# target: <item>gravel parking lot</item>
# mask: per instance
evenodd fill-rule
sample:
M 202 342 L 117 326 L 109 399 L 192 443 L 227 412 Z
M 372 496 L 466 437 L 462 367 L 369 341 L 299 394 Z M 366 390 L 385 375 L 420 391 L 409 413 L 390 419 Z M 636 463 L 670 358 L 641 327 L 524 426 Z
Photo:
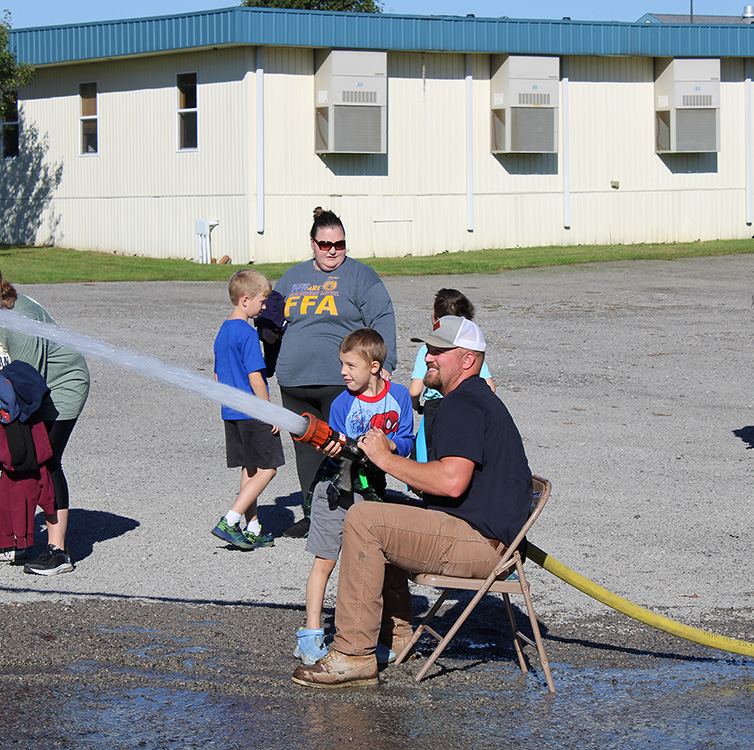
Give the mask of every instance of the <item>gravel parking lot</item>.
M 495 275 L 386 279 L 398 319 L 399 368 L 394 378 L 407 385 L 416 349 L 409 337 L 428 328 L 433 293 L 444 285 L 462 289 L 477 306 L 477 319 L 488 340 L 488 361 L 501 395 L 521 430 L 532 469 L 553 481 L 553 495 L 530 539 L 555 558 L 621 596 L 680 621 L 746 640 L 754 640 L 754 587 L 750 570 L 754 546 L 753 479 L 754 401 L 751 384 L 754 254 L 672 261 L 639 261 L 517 271 Z M 172 628 L 199 606 L 237 612 L 236 636 L 277 657 L 270 669 L 285 674 L 295 666 L 292 657 L 280 660 L 278 651 L 292 649 L 294 629 L 303 621 L 304 586 L 311 560 L 301 540 L 279 538 L 274 548 L 244 552 L 228 549 L 209 533 L 237 492 L 238 472 L 225 468 L 222 428 L 218 405 L 107 363 L 90 360 L 93 390 L 64 457 L 73 500 L 68 541 L 76 572 L 49 578 L 24 575 L 19 567 L 0 565 L 0 600 L 7 622 L 37 632 L 43 613 L 75 611 L 74 623 L 89 615 L 98 623 L 123 619 L 132 629 L 148 610 Z M 212 377 L 212 341 L 229 309 L 225 283 L 153 282 L 18 286 L 18 290 L 37 299 L 63 326 Z M 553 659 L 577 660 L 576 651 L 600 662 L 600 649 L 631 644 L 633 660 L 647 642 L 663 653 L 686 653 L 680 641 L 650 635 L 530 563 L 528 572 L 539 619 L 556 639 L 546 643 Z M 265 529 L 277 535 L 301 514 L 290 439 L 283 437 L 288 461 L 261 499 L 260 516 Z M 49 623 L 54 643 L 41 644 L 58 670 L 82 658 Z M 2 674 L 27 686 L 40 675 L 40 666 L 15 656 Z M 274 648 L 255 643 L 253 631 L 244 636 L 240 623 L 264 617 L 260 630 L 275 638 Z M 458 681 L 486 679 L 486 667 L 449 677 Z M 574 645 L 583 624 L 593 640 Z M 400 706 L 408 681 L 390 700 Z M 456 729 L 456 745 L 462 748 L 465 734 Z M 42 735 L 25 735 L 28 748 Z M 751 732 L 751 717 L 738 730 Z M 274 380 L 272 400 L 280 402 Z

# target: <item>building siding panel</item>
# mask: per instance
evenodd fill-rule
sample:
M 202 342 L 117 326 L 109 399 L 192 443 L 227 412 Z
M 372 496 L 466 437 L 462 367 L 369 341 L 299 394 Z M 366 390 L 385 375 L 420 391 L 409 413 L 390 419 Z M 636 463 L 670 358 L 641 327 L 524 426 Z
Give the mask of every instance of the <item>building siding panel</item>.
M 720 154 L 658 156 L 654 151 L 654 60 L 646 56 L 570 55 L 562 61 L 569 80 L 571 227 L 563 228 L 563 107 L 558 110 L 559 151 L 555 154 L 490 154 L 489 54 L 472 55 L 473 231 L 467 230 L 466 183 L 466 56 L 459 52 L 388 52 L 387 155 L 317 155 L 314 151 L 314 49 L 300 46 L 266 46 L 261 50 L 264 73 L 264 188 L 257 195 L 257 93 L 256 48 L 246 45 L 42 68 L 21 96 L 23 127 L 46 165 L 48 186 L 60 175 L 49 202 L 29 207 L 26 233 L 21 235 L 17 221 L 2 229 L 4 238 L 165 257 L 195 257 L 198 243 L 193 226 L 196 219 L 217 219 L 220 223 L 211 236 L 214 257 L 227 254 L 237 263 L 299 260 L 309 255 L 308 233 L 314 207 L 320 205 L 343 215 L 351 253 L 357 257 L 418 255 L 493 247 L 670 241 L 752 236 L 745 222 L 744 61 L 722 61 Z M 197 71 L 199 148 L 193 153 L 176 150 L 176 73 Z M 79 83 L 98 82 L 99 154 L 79 155 Z M 4 159 L 0 200 L 5 207 L 20 201 L 7 186 L 17 184 L 27 159 Z M 350 27 L 350 16 L 334 19 L 328 14 L 307 14 L 311 28 Z M 191 43 L 195 21 L 158 27 Z M 520 43 L 536 49 L 543 25 L 518 25 L 531 36 Z M 285 13 L 265 15 L 264 24 L 287 24 Z M 264 212 L 264 232 L 257 231 L 257 208 Z M 224 27 L 205 32 L 236 38 Z M 573 26 L 562 25 L 563 35 L 577 33 Z M 426 35 L 426 19 L 417 19 L 417 26 Z M 120 32 L 105 24 L 101 34 Z M 441 22 L 437 34 L 452 28 Z M 225 24 L 222 14 L 211 23 Z

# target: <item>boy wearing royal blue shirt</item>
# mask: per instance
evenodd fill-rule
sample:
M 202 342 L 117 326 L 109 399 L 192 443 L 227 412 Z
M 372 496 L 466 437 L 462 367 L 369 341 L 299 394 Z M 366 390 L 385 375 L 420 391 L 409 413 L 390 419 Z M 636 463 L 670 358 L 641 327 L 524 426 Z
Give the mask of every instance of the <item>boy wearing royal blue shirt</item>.
M 257 499 L 275 475 L 278 467 L 285 463 L 278 429 L 224 405 L 221 412 L 225 427 L 227 464 L 229 468 L 242 467 L 241 489 L 233 505 L 212 531 L 213 535 L 238 548 L 245 549 L 275 545 L 271 536 L 263 534 L 257 516 Z M 265 302 L 271 291 L 270 281 L 258 271 L 246 269 L 234 273 L 229 282 L 229 296 L 234 310 L 222 325 L 214 343 L 215 365 L 215 380 L 269 401 L 265 364 L 258 334 L 248 321 L 257 317 L 265 307 Z M 240 521 L 245 514 L 247 527 L 242 531 Z

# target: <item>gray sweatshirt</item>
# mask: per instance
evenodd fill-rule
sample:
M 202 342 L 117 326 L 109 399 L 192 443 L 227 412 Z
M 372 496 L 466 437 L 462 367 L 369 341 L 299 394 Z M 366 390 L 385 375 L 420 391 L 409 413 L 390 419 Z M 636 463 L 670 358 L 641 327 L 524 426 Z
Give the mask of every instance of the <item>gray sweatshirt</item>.
M 386 370 L 392 371 L 397 364 L 395 316 L 391 299 L 383 283 L 374 270 L 348 256 L 342 265 L 331 273 L 320 271 L 311 259 L 289 269 L 274 287 L 285 299 L 285 316 L 289 323 L 283 338 L 276 369 L 279 385 L 287 387 L 343 384 L 338 355 L 340 342 L 349 333 L 361 327 L 371 327 L 380 333 L 387 346 Z

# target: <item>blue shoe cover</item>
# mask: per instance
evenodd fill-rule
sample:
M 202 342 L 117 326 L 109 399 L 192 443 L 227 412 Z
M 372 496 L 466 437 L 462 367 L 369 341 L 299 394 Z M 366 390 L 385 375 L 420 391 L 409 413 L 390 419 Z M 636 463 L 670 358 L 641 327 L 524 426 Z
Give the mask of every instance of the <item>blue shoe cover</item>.
M 327 655 L 328 651 L 324 644 L 324 630 L 320 628 L 318 629 L 308 629 L 302 628 L 297 631 L 297 645 L 294 651 L 294 656 L 301 659 L 304 665 L 312 665 L 319 659 Z

